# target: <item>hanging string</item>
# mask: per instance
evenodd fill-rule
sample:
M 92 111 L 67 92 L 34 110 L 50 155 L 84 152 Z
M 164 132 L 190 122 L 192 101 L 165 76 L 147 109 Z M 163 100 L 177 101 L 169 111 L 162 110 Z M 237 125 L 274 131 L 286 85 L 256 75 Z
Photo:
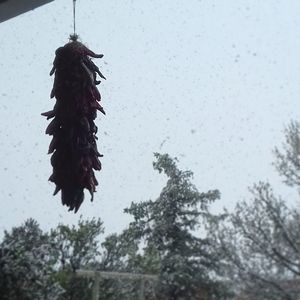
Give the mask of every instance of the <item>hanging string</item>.
M 73 35 L 76 36 L 76 0 L 73 0 L 73 28 L 74 32 Z
M 77 41 L 78 37 L 78 35 L 76 33 L 76 0 L 73 0 L 73 34 L 70 35 L 69 39 L 72 41 Z

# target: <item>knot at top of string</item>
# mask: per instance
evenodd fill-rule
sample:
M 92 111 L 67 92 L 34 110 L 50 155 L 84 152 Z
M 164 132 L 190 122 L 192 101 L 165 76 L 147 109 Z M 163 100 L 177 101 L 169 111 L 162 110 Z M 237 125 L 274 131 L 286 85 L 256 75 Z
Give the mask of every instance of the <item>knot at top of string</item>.
M 76 34 L 72 34 L 69 36 L 69 40 L 72 42 L 74 42 L 78 40 L 79 36 L 79 35 L 75 33 Z

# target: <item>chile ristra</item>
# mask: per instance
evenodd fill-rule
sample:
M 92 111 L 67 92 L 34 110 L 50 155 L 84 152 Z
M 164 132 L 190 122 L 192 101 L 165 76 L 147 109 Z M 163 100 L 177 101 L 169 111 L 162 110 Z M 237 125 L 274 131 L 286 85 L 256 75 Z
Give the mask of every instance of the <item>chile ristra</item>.
M 98 184 L 94 172 L 101 169 L 101 163 L 99 159 L 102 155 L 98 151 L 96 141 L 97 127 L 94 122 L 97 116 L 97 110 L 105 114 L 104 110 L 100 104 L 101 96 L 96 86 L 101 82 L 97 80 L 97 75 L 102 78 L 105 79 L 99 69 L 90 58 L 103 58 L 102 54 L 97 55 L 81 43 L 77 41 L 75 36 L 70 42 L 56 50 L 56 55 L 50 75 L 55 74 L 54 85 L 51 94 L 51 98 L 55 97 L 56 101 L 53 110 L 41 114 L 52 120 L 46 130 L 46 134 L 52 135 L 52 140 L 49 147 L 49 154 L 52 153 L 51 162 L 54 171 L 48 180 L 56 184 L 54 195 L 61 191 L 61 196 L 62 204 L 67 206 L 76 213 L 84 199 L 84 189 L 87 189 L 91 195 L 91 200 Z

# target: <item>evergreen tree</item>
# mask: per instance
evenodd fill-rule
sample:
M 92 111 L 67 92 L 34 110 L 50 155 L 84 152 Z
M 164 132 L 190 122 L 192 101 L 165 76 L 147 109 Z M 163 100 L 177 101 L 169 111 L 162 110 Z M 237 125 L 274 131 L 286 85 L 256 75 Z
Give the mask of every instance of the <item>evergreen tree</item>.
M 193 175 L 192 171 L 181 171 L 176 164 L 176 159 L 172 159 L 168 154 L 161 154 L 155 153 L 156 160 L 153 164 L 154 169 L 161 173 L 165 173 L 168 179 L 165 186 L 157 199 L 139 203 L 133 203 L 125 211 L 133 216 L 134 220 L 130 225 L 128 230 L 132 238 L 139 240 L 144 247 L 144 262 L 148 261 L 155 265 L 160 276 L 159 283 L 159 293 L 161 298 L 170 300 L 185 299 L 195 299 L 200 292 L 210 295 L 211 300 L 218 293 L 217 285 L 213 278 L 218 268 L 218 260 L 209 237 L 204 232 L 205 226 L 212 217 L 209 208 L 210 204 L 220 198 L 219 190 L 211 190 L 202 194 L 191 182 Z M 201 234 L 195 234 L 201 230 Z

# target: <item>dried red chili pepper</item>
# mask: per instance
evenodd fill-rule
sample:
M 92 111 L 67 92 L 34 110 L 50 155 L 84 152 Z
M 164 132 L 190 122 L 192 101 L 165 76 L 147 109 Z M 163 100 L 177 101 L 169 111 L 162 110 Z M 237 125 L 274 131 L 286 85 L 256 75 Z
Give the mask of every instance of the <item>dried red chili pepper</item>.
M 56 103 L 51 111 L 41 114 L 49 119 L 53 118 L 46 130 L 46 134 L 53 135 L 48 154 L 52 153 L 51 162 L 54 171 L 48 180 L 56 184 L 54 195 L 61 191 L 61 196 L 62 204 L 68 206 L 70 210 L 77 212 L 84 199 L 84 189 L 88 189 L 91 195 L 91 202 L 98 183 L 93 170 L 101 170 L 101 163 L 99 159 L 102 155 L 98 152 L 96 142 L 97 127 L 94 122 L 97 115 L 97 110 L 105 114 L 104 110 L 100 104 L 101 97 L 96 85 L 100 83 L 96 78 L 98 74 L 101 78 L 105 79 L 99 69 L 90 58 L 103 58 L 102 54 L 96 54 L 81 43 L 77 41 L 77 36 L 71 36 L 70 42 L 56 50 L 56 55 L 50 75 L 55 74 L 54 84 L 50 97 L 56 97 Z

